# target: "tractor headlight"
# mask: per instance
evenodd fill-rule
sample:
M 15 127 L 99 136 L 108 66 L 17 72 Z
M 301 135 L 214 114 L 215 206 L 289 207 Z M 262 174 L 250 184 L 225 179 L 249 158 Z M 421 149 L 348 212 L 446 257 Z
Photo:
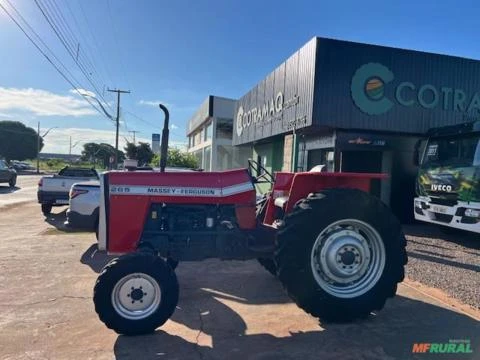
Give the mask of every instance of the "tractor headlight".
M 464 215 L 468 217 L 476 218 L 480 218 L 480 210 L 476 209 L 466 209 Z

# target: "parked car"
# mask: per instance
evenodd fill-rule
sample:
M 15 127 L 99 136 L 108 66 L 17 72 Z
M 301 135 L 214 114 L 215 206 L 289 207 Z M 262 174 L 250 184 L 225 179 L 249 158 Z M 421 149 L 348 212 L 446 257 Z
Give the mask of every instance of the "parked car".
M 66 213 L 67 219 L 64 224 L 69 227 L 88 230 L 96 230 L 98 223 L 100 193 L 100 185 L 99 181 L 90 181 L 86 182 L 76 183 L 72 185 L 69 195 L 69 207 Z
M 15 170 L 11 166 L 10 168 L 4 160 L 0 160 L 0 183 L 6 183 L 10 184 L 8 185 L 13 188 L 16 184 L 17 174 Z
M 15 160 L 12 160 L 10 163 L 16 171 L 28 170 L 32 170 L 35 169 L 32 165 L 28 163 Z
M 50 213 L 53 206 L 69 205 L 69 193 L 71 188 L 74 183 L 99 179 L 98 172 L 94 169 L 88 168 L 70 167 L 68 166 L 60 170 L 58 174 L 51 176 L 45 176 L 41 178 L 38 184 L 38 201 L 41 205 L 43 213 L 46 215 Z
M 66 213 L 67 219 L 64 224 L 67 227 L 96 231 L 98 226 L 98 222 L 100 198 L 100 185 L 99 181 L 89 181 L 87 182 L 76 183 L 72 185 L 69 196 L 69 208 Z M 170 172 L 195 171 L 188 168 L 174 167 L 167 167 L 165 171 Z M 145 166 L 147 167 L 139 167 L 134 171 L 158 171 L 151 167 Z

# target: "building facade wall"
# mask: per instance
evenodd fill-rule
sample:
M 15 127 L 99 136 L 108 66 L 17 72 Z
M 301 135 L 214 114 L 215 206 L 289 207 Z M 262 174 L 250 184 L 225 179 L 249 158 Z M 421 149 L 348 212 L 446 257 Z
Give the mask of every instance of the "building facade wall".
M 362 129 L 417 134 L 423 134 L 430 128 L 451 125 L 469 121 L 479 117 L 480 110 L 480 61 L 450 56 L 329 39 L 317 38 L 316 70 L 315 77 L 314 125 L 351 129 Z
M 246 94 L 238 100 L 235 111 L 233 144 L 238 145 L 273 136 L 291 131 L 294 127 L 298 129 L 312 125 L 313 97 L 316 48 L 316 40 L 312 39 L 278 67 Z

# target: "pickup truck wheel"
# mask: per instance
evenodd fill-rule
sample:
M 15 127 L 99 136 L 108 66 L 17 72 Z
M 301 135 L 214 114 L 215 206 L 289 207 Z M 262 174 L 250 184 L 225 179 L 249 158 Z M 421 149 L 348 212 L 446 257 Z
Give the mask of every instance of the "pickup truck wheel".
M 292 212 L 285 217 L 285 226 L 277 234 L 277 248 L 275 252 L 275 260 L 278 267 L 277 275 L 290 296 L 302 309 L 315 316 L 327 321 L 347 321 L 368 316 L 372 311 L 382 309 L 387 299 L 395 295 L 398 283 L 404 279 L 404 266 L 407 262 L 406 241 L 399 222 L 380 200 L 364 192 L 353 189 L 330 189 L 312 195 L 298 202 Z
M 148 253 L 139 252 L 123 256 L 112 261 L 103 269 L 95 284 L 93 300 L 95 305 L 95 309 L 99 316 L 106 326 L 120 334 L 135 335 L 150 333 L 167 321 L 173 313 L 178 302 L 179 288 L 175 273 L 163 259 Z
M 42 204 L 41 206 L 42 212 L 44 215 L 48 215 L 50 214 L 52 209 L 52 205 L 50 204 Z
M 16 183 L 16 177 L 11 177 L 13 178 L 9 180 L 9 185 L 11 188 L 15 187 Z

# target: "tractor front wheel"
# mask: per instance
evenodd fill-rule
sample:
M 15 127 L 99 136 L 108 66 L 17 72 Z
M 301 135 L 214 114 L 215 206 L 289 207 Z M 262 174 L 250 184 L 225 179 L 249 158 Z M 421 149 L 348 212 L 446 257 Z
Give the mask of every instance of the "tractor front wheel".
M 275 260 L 278 267 L 277 274 L 290 296 L 302 309 L 315 316 L 327 321 L 347 321 L 368 316 L 372 311 L 382 309 L 387 299 L 395 295 L 398 283 L 404 279 L 404 266 L 407 261 L 405 248 L 406 242 L 399 222 L 388 207 L 378 199 L 362 191 L 351 189 L 330 189 L 311 195 L 297 203 L 292 212 L 285 217 L 285 227 L 278 232 Z
M 167 321 L 173 313 L 178 302 L 179 288 L 176 276 L 172 269 L 163 259 L 148 253 L 136 253 L 126 255 L 112 261 L 106 265 L 98 278 L 94 288 L 94 298 L 95 310 L 106 326 L 120 334 L 131 335 L 138 335 L 152 332 Z
M 50 214 L 52 209 L 52 205 L 50 204 L 42 204 L 41 207 L 42 213 L 46 216 Z

